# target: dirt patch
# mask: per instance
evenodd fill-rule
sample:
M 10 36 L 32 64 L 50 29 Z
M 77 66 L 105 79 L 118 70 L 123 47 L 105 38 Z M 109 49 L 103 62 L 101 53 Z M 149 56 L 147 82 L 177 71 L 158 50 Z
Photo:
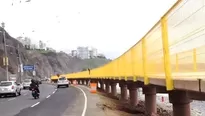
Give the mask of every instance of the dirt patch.
M 117 95 L 117 97 L 114 97 L 109 94 L 106 94 L 102 92 L 98 92 L 98 94 L 100 98 L 100 102 L 96 104 L 97 106 L 98 107 L 102 109 L 106 114 L 106 116 L 146 116 L 145 114 L 145 110 L 144 101 L 139 101 L 139 103 L 136 107 L 132 107 L 129 103 L 128 101 L 121 102 L 119 99 L 120 97 L 120 95 Z M 171 113 L 158 106 L 157 107 L 157 114 L 153 115 L 154 116 L 171 116 Z

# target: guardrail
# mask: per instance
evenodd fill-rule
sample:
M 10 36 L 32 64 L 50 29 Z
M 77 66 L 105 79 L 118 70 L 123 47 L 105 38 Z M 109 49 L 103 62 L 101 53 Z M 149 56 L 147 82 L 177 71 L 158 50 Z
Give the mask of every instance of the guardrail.
M 196 80 L 199 78 L 204 80 L 205 62 L 205 45 L 204 47 L 205 39 L 205 1 L 203 0 L 178 0 L 172 7 L 151 29 L 145 36 L 127 51 L 119 57 L 111 62 L 105 65 L 91 70 L 90 73 L 86 71 L 68 74 L 64 75 L 69 78 L 89 78 L 118 79 L 122 79 L 127 80 L 128 77 L 131 77 L 135 82 L 138 77 L 143 77 L 145 85 L 149 84 L 150 78 L 156 78 L 165 79 L 166 85 L 167 90 L 173 90 L 173 79 L 191 79 Z

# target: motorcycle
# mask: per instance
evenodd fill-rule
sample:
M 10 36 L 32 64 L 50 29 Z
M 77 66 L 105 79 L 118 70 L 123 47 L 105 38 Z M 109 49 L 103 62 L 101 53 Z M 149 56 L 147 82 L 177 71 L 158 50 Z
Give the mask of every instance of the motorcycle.
M 34 98 L 35 99 L 39 98 L 39 94 L 36 89 L 32 88 L 31 91 L 32 91 L 32 95 Z

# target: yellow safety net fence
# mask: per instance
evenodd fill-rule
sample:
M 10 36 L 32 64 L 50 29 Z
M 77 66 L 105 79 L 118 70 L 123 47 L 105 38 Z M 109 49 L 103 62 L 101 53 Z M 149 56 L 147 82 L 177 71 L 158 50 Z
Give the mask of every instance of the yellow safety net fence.
M 199 78 L 203 79 L 205 68 L 205 7 L 205 0 L 178 0 L 174 5 L 153 27 L 143 38 L 127 51 L 119 57 L 111 62 L 105 65 L 91 70 L 89 75 L 89 71 L 85 71 L 68 74 L 65 75 L 69 78 L 101 78 L 108 79 L 106 78 L 119 79 L 126 79 L 130 76 L 135 81 L 140 77 L 144 77 L 144 83 L 149 85 L 149 79 L 154 78 L 165 79 L 166 83 L 167 90 L 173 90 L 173 79 L 191 79 L 195 80 Z

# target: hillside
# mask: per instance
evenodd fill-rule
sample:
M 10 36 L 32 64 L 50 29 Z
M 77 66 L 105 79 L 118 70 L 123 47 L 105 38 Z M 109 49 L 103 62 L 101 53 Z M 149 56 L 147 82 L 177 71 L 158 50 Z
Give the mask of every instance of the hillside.
M 58 73 L 67 73 L 81 71 L 86 68 L 94 68 L 102 65 L 108 62 L 109 62 L 109 60 L 101 58 L 88 59 L 84 60 L 78 58 L 74 58 L 63 52 L 56 53 L 52 52 L 40 52 L 36 50 L 26 50 L 20 42 L 12 37 L 7 33 L 6 32 L 6 37 L 7 49 L 9 61 L 9 74 L 18 74 L 18 67 L 19 61 L 17 56 L 18 56 L 16 51 L 17 49 L 18 44 L 19 46 L 19 53 L 23 64 L 35 64 L 36 68 L 36 77 L 42 78 L 47 77 L 49 77 Z M 4 52 L 3 45 L 3 37 L 1 32 L 0 35 L 0 71 L 1 77 L 0 75 L 0 80 L 4 80 L 6 79 L 6 75 L 5 66 L 3 66 L 3 56 Z M 32 76 L 32 72 L 29 72 L 25 73 L 24 71 L 23 78 L 24 78 L 28 76 Z M 0 28 L 0 32 L 2 30 L 1 26 Z

